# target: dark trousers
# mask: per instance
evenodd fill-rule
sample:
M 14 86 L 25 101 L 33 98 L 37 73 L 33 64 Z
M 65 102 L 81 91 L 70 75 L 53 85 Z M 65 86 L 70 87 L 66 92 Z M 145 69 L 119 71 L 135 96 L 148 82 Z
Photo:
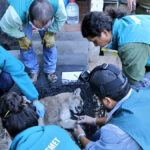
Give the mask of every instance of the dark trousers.
M 2 72 L 0 75 L 0 95 L 1 97 L 4 93 L 8 92 L 9 89 L 13 86 L 14 82 L 11 77 L 10 74 L 6 73 L 7 72 Z

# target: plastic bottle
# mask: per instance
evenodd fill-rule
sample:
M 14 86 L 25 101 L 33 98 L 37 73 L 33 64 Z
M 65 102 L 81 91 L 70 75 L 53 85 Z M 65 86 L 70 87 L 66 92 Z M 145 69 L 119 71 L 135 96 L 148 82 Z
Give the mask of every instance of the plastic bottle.
M 70 24 L 78 24 L 79 22 L 79 8 L 77 4 L 76 2 L 75 4 L 75 0 L 69 0 L 69 4 L 68 4 L 66 9 L 67 15 L 67 23 Z

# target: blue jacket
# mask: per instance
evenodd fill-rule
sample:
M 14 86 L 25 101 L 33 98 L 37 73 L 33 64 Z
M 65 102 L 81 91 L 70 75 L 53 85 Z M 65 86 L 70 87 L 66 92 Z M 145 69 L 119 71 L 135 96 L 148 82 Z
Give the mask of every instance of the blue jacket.
M 128 99 L 133 91 L 134 90 L 130 90 L 127 95 L 118 102 L 115 106 L 109 113 L 107 116 L 106 123 L 104 126 L 97 130 L 93 138 L 93 141 L 89 142 L 86 146 L 84 150 L 142 150 L 141 148 L 133 138 L 117 126 L 113 124 L 107 123 L 113 116 L 116 112 L 127 99 L 128 101 Z
M 12 0 L 8 0 L 8 3 L 15 9 L 17 13 L 20 17 L 21 19 L 24 23 L 28 21 L 28 14 L 29 8 L 32 3 L 34 0 L 14 0 L 16 1 Z M 52 5 L 54 9 L 55 14 L 58 8 L 58 0 L 48 0 Z
M 26 72 L 24 72 L 24 65 L 16 58 L 10 54 L 10 53 L 0 46 L 0 73 L 4 71 L 5 72 L 9 73 L 12 78 L 17 86 L 19 87 L 21 91 L 27 98 L 27 99 L 32 100 L 37 100 L 39 95 L 38 94 L 37 90 L 36 89 L 30 79 Z
M 126 133 L 118 127 L 114 125 L 110 124 L 106 124 L 98 130 L 96 132 L 94 136 L 94 141 L 89 142 L 86 146 L 84 150 L 141 150 L 140 146 Z
M 150 30 L 149 26 L 150 22 L 150 16 L 148 15 L 132 15 L 130 16 L 126 16 L 115 20 L 113 27 L 112 34 L 112 44 L 110 48 L 117 50 L 122 46 L 129 43 L 141 43 L 150 44 Z M 150 56 L 147 62 L 148 67 L 150 64 Z
M 113 38 L 112 44 L 112 48 L 118 50 L 122 45 L 135 42 L 142 43 L 150 44 L 150 30 L 149 26 L 150 22 L 150 16 L 148 15 L 132 15 L 130 16 L 126 16 L 115 20 L 113 27 L 112 34 L 112 40 Z
M 24 24 L 28 23 L 29 20 L 28 15 L 29 8 L 33 1 L 34 0 L 8 0 L 9 5 L 10 4 L 8 8 L 3 16 L 0 21 L 0 26 L 3 32 L 4 32 L 13 37 L 17 38 L 21 38 L 25 36 L 24 32 L 22 31 L 23 25 Z M 51 25 L 48 29 L 49 32 L 55 33 L 59 31 L 60 31 L 60 29 L 64 24 L 67 18 L 66 9 L 65 11 L 64 1 L 62 0 L 48 0 L 53 7 L 54 9 L 54 16 L 53 21 Z
M 113 124 L 121 129 L 130 135 L 143 149 L 144 150 L 150 150 L 150 121 L 149 117 L 150 107 L 150 88 L 146 89 L 139 90 L 139 92 L 133 91 L 127 100 L 123 102 L 123 103 L 113 116 L 113 118 L 107 123 L 112 124 Z
M 48 125 L 50 126 L 37 126 L 29 128 L 25 130 L 16 136 L 13 141 L 10 147 L 10 150 L 80 150 L 80 149 L 71 138 L 67 132 L 63 129 L 57 126 L 53 125 Z

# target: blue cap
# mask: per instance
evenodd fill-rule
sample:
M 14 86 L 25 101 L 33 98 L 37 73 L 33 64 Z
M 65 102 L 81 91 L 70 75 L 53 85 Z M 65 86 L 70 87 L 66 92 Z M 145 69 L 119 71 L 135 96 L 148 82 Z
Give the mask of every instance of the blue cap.
M 89 82 L 93 91 L 101 100 L 106 97 L 106 96 L 115 100 L 116 101 L 118 101 L 124 97 L 128 92 L 130 88 L 130 86 L 127 78 L 119 68 L 114 65 L 110 64 L 105 64 L 98 66 L 92 70 L 91 74 L 90 72 L 90 77 Z

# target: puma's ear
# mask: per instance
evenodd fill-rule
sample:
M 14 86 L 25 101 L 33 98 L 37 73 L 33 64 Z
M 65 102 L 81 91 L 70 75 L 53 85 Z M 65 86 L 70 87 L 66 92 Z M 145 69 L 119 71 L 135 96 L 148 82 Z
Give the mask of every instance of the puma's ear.
M 77 96 L 80 96 L 81 90 L 80 88 L 77 88 L 74 92 L 73 94 Z

